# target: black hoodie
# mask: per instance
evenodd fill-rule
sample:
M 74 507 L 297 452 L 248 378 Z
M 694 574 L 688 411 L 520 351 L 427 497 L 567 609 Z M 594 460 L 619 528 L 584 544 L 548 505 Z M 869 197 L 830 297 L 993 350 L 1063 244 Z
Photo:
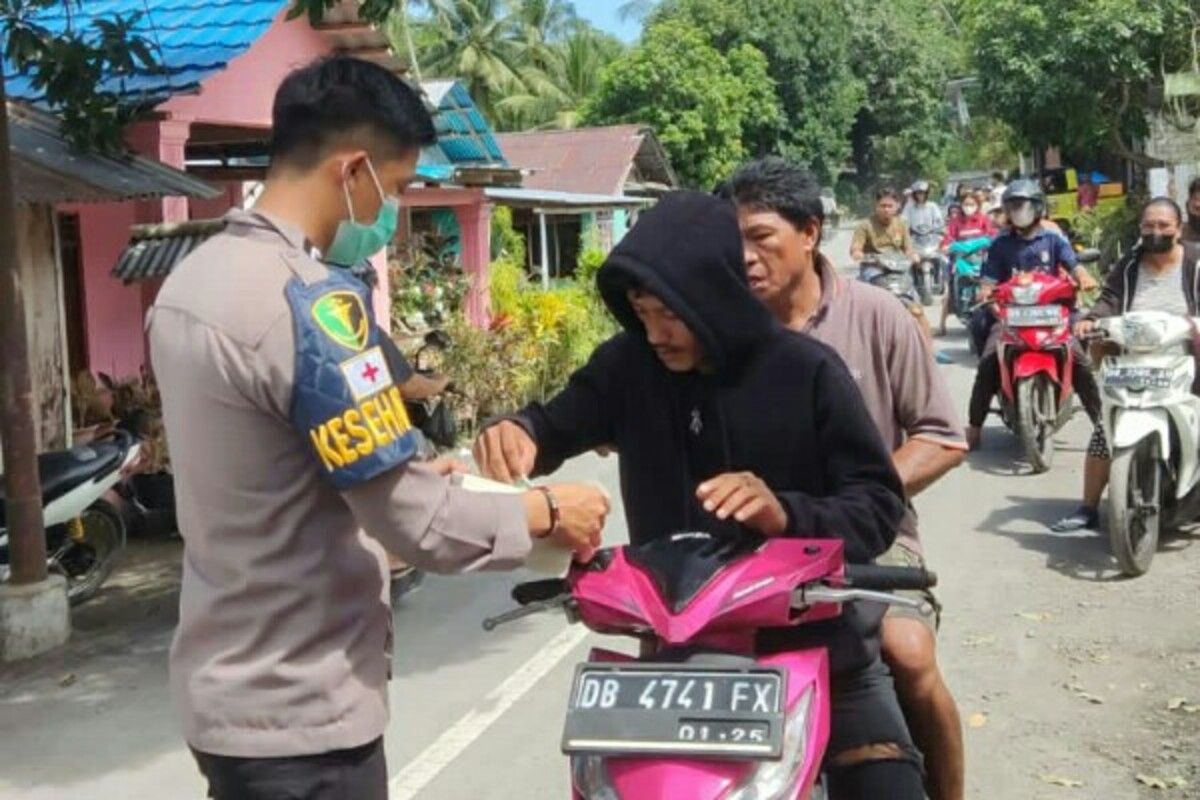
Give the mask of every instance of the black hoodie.
M 700 482 L 727 471 L 750 471 L 768 483 L 787 511 L 789 536 L 844 539 L 847 560 L 866 563 L 889 548 L 904 509 L 903 489 L 887 451 L 844 364 L 834 351 L 807 336 L 784 329 L 748 290 L 738 223 L 732 205 L 702 193 L 671 193 L 646 213 L 613 251 L 597 275 L 600 293 L 625 330 L 601 346 L 558 395 L 544 405 L 534 403 L 515 416 L 539 446 L 535 474 L 553 473 L 564 460 L 602 445 L 615 445 L 620 457 L 621 488 L 631 540 L 635 543 L 690 529 L 746 535 L 735 523 L 717 521 L 694 497 Z M 625 293 L 634 284 L 660 299 L 698 338 L 705 352 L 706 372 L 671 373 L 656 356 Z M 836 671 L 863 665 L 877 652 L 878 609 L 848 608 L 841 619 L 780 632 L 778 647 L 829 644 Z

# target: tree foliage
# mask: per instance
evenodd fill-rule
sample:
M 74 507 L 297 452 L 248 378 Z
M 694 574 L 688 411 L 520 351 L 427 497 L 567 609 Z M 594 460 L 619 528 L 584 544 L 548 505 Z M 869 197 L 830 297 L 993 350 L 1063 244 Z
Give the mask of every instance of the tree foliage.
M 905 179 L 936 174 L 944 169 L 946 152 L 952 138 L 945 100 L 947 79 L 960 58 L 955 40 L 950 36 L 945 16 L 926 0 L 892 0 L 886 13 L 879 13 L 878 5 L 868 0 L 850 0 L 852 30 L 851 65 L 855 76 L 864 84 L 865 94 L 852 130 L 853 156 L 858 175 L 867 178 L 885 172 Z
M 780 115 L 762 121 L 750 131 L 745 147 L 752 155 L 779 151 L 809 165 L 825 178 L 837 173 L 850 155 L 849 133 L 865 96 L 862 82 L 854 75 L 850 61 L 852 22 L 845 2 L 822 0 L 744 0 L 735 4 L 721 0 L 666 0 L 650 17 L 651 24 L 668 19 L 684 20 L 698 27 L 716 50 L 727 53 L 748 44 L 766 57 L 768 72 L 774 83 Z
M 1057 146 L 1083 157 L 1105 150 L 1133 157 L 1132 138 L 1145 134 L 1150 87 L 1160 79 L 1160 71 L 1178 69 L 1191 62 L 1190 32 L 1196 21 L 1185 0 L 962 0 L 962 16 L 970 39 L 975 69 L 981 80 L 981 100 L 992 114 L 1009 124 L 1025 144 L 1037 147 Z
M 75 6 L 70 0 L 2 0 L 0 7 L 0 36 L 5 60 L 18 72 L 29 75 L 34 89 L 61 115 L 64 135 L 77 147 L 111 150 L 121 146 L 124 128 L 139 108 L 137 99 L 124 95 L 124 80 L 137 73 L 153 72 L 156 68 L 155 45 L 134 30 L 141 15 L 99 17 L 86 27 L 68 26 L 64 33 L 54 32 L 39 21 L 39 16 L 52 12 L 70 14 Z
M 585 120 L 595 124 L 634 122 L 648 124 L 655 129 L 683 182 L 705 189 L 728 174 L 747 154 L 746 142 L 761 128 L 778 129 L 780 115 L 765 55 L 750 44 L 741 44 L 722 50 L 714 46 L 700 28 L 682 19 L 659 19 L 646 30 L 641 43 L 623 58 L 610 65 L 601 76 L 599 89 L 585 108 Z

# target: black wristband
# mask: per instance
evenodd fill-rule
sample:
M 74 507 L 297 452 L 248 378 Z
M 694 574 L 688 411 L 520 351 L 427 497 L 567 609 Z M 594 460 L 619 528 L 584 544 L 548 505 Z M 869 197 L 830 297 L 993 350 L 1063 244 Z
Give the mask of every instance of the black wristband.
M 550 524 L 547 536 L 553 535 L 559 530 L 561 523 L 561 511 L 556 498 L 550 488 L 545 486 L 538 486 L 534 488 L 543 494 L 548 506 L 550 518 Z

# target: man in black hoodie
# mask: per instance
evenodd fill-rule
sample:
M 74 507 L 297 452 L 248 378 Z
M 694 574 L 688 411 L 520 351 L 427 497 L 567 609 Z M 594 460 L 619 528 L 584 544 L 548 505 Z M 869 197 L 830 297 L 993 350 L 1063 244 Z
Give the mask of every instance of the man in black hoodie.
M 625 330 L 599 347 L 558 396 L 487 427 L 476 445 L 476 458 L 485 474 L 504 481 L 553 472 L 568 458 L 608 444 L 620 453 L 620 482 L 631 540 L 636 544 L 681 531 L 702 530 L 726 536 L 794 536 L 843 539 L 848 561 L 867 563 L 889 548 L 904 510 L 903 489 L 851 377 L 835 352 L 810 338 L 784 329 L 748 290 L 738 223 L 732 206 L 708 195 L 677 191 L 646 212 L 610 256 L 597 275 L 600 293 Z M 923 798 L 918 760 L 886 670 L 879 658 L 880 607 L 847 604 L 838 619 L 765 633 L 763 649 L 829 648 L 833 679 L 833 731 L 827 760 L 833 798 Z

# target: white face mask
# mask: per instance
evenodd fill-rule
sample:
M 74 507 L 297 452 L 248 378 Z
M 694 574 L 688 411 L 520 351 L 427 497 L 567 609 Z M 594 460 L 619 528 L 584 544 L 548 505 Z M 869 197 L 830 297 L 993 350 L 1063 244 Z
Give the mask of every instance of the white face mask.
M 978 209 L 977 205 L 964 205 L 962 208 L 964 215 L 969 217 L 977 213 Z
M 1007 208 L 1009 218 L 1014 226 L 1020 229 L 1030 228 L 1037 220 L 1036 212 L 1033 203 L 1029 201 L 1024 201 L 1019 204 L 1013 204 Z

